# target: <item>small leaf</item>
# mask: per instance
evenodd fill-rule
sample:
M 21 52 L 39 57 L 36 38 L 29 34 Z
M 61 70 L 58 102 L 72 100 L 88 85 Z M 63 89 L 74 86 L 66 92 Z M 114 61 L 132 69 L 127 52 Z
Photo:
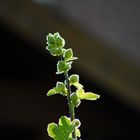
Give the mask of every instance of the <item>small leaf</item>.
M 81 137 L 81 133 L 79 129 L 77 127 L 75 130 L 76 136 L 80 138 Z
M 75 91 L 74 93 L 72 93 L 70 97 L 72 102 L 73 107 L 78 107 L 79 106 L 81 102 L 79 98 L 78 100 L 78 97 Z
M 72 125 L 71 121 L 69 120 L 71 119 L 65 116 L 61 116 L 58 123 L 60 127 L 61 126 L 66 125 L 64 126 L 68 125 Z
M 64 54 L 64 56 L 65 60 L 69 60 L 68 59 L 73 57 L 73 52 L 71 48 L 69 49 L 67 49 Z
M 61 35 L 57 32 L 55 33 L 53 34 L 55 35 L 53 35 L 55 39 Z
M 62 55 L 63 51 L 62 48 L 58 48 L 55 44 L 53 45 L 48 45 L 47 48 L 51 54 L 52 55 L 54 56 L 58 56 Z
M 75 74 L 74 74 L 72 75 L 71 75 L 69 79 L 70 83 L 70 85 L 74 85 L 77 89 L 79 89 L 83 88 L 83 85 L 79 83 L 79 75 Z
M 71 85 L 72 85 L 79 82 L 79 75 L 75 74 L 74 74 L 70 76 L 69 80 Z
M 47 44 L 49 45 L 45 48 L 48 49 L 50 51 L 52 49 L 56 49 L 58 47 L 54 44 Z
M 48 91 L 47 96 L 52 96 L 50 95 L 58 94 L 55 90 L 54 88 L 52 89 L 51 89 Z
M 54 123 L 51 124 L 53 125 L 48 125 L 48 130 L 47 128 L 49 136 L 53 138 L 55 140 L 71 140 L 71 136 L 73 131 L 74 131 L 74 127 L 71 122 L 69 118 L 65 116 L 61 116 L 59 120 L 58 126 Z
M 47 42 L 48 46 L 46 47 L 47 51 L 48 49 L 49 51 L 51 54 L 51 55 L 56 56 L 60 56 L 64 53 L 63 52 L 62 46 L 63 48 L 65 44 L 65 40 L 58 34 L 60 33 L 55 33 L 54 35 L 50 33 L 47 35 Z
M 47 44 L 54 44 L 55 43 L 55 39 L 53 35 L 50 33 L 47 35 Z
M 57 82 L 55 89 L 55 91 L 65 96 L 67 95 L 67 89 L 64 83 L 62 82 Z
M 65 61 L 73 61 L 78 59 L 78 57 L 73 57 L 71 58 L 70 58 L 67 60 Z
M 97 100 L 100 96 L 97 94 L 91 92 L 87 92 L 85 93 L 84 89 L 78 89 L 76 92 L 78 96 L 79 99 L 84 100 Z
M 62 37 L 58 36 L 56 39 L 56 42 L 57 46 L 61 48 L 64 47 L 65 43 L 65 41 Z
M 81 99 L 82 95 L 85 93 L 84 89 L 80 88 L 76 91 L 76 92 L 79 99 Z
M 58 61 L 57 66 L 57 73 L 55 74 L 59 74 L 64 73 L 71 69 L 71 66 L 72 62 Z
M 57 124 L 53 123 L 49 123 L 51 124 L 48 124 L 47 131 L 49 136 L 52 138 L 56 137 L 56 136 L 53 131 L 53 128 L 54 130 L 57 126 L 58 128 Z
M 66 50 L 65 51 L 63 54 L 63 58 L 64 56 L 65 61 L 72 61 L 78 59 L 77 57 L 73 57 L 73 52 L 71 48 Z
M 79 83 L 74 83 L 73 85 L 78 89 L 82 89 L 83 87 L 83 85 Z
M 87 92 L 83 94 L 81 98 L 81 99 L 90 100 L 97 100 L 100 96 L 97 94 L 91 92 Z

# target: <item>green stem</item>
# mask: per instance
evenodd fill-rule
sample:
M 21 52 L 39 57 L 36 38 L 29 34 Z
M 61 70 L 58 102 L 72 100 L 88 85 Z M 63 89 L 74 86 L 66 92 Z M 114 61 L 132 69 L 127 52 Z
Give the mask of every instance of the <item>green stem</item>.
M 72 105 L 70 97 L 71 93 L 71 87 L 70 86 L 68 73 L 67 71 L 64 75 L 65 75 L 66 82 L 67 90 L 68 88 L 68 93 L 67 97 L 69 109 L 69 113 L 71 121 L 73 121 L 75 118 L 75 114 L 74 107 Z M 74 127 L 74 131 L 72 135 L 72 137 L 76 140 L 77 140 L 77 139 L 75 131 L 75 125 Z

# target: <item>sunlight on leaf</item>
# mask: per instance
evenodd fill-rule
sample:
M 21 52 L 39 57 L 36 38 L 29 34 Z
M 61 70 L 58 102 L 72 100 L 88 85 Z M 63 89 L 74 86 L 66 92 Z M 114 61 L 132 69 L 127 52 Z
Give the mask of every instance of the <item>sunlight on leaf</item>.
M 67 91 L 68 92 L 66 87 L 64 83 L 62 82 L 57 82 L 56 84 L 55 91 L 65 96 L 67 95 Z
M 53 131 L 53 128 L 54 130 L 57 126 L 58 128 L 57 124 L 53 123 L 49 123 L 51 124 L 48 124 L 47 131 L 49 136 L 53 138 L 56 137 L 56 136 Z
M 79 106 L 81 102 L 76 93 L 75 91 L 74 93 L 72 93 L 70 97 L 73 107 L 78 107 Z
M 79 75 L 75 74 L 72 74 L 69 79 L 71 85 L 79 82 Z
M 51 89 L 48 91 L 47 96 L 52 96 L 50 95 L 58 94 L 55 90 L 54 88 L 52 89 Z
M 55 124 L 56 123 L 51 123 L 49 124 L 47 129 L 48 133 L 48 135 L 54 139 L 55 140 L 69 140 L 71 139 L 71 135 L 74 130 L 74 127 L 71 122 L 69 118 L 65 116 L 61 116 L 59 120 L 59 124 L 58 122 L 59 125 Z
M 57 66 L 57 70 L 56 74 L 61 74 L 66 72 L 71 69 L 71 66 L 72 62 L 58 61 Z
M 100 96 L 97 94 L 90 92 L 85 92 L 84 89 L 78 89 L 76 93 L 77 93 L 79 99 L 84 100 L 97 100 Z

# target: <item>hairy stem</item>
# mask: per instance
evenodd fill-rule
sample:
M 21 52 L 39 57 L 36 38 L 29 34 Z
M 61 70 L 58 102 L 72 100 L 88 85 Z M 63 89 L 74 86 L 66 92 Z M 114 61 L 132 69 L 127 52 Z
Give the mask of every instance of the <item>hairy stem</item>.
M 75 118 L 75 114 L 74 107 L 72 106 L 70 97 L 71 93 L 71 87 L 70 86 L 68 73 L 67 71 L 64 75 L 65 75 L 66 82 L 67 90 L 68 88 L 68 93 L 67 97 L 69 109 L 69 113 L 71 121 L 73 121 Z M 75 128 L 74 126 L 74 131 L 72 135 L 72 137 L 76 140 L 77 140 L 76 133 L 75 132 Z

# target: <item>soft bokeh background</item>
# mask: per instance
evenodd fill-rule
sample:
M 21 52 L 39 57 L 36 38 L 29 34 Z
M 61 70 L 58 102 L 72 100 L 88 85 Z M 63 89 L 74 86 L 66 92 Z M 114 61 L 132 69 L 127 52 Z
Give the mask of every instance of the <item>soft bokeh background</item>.
M 68 109 L 66 105 L 67 101 L 61 96 L 46 97 L 46 92 L 55 85 L 57 80 L 62 80 L 64 76 L 55 76 L 57 58 L 53 58 L 45 49 L 46 45 L 45 37 L 49 32 L 53 33 L 59 31 L 61 35 L 65 38 L 67 47 L 72 47 L 79 60 L 73 64 L 73 68 L 70 73 L 78 73 L 80 76 L 80 81 L 85 87 L 85 91 L 91 91 L 101 94 L 101 99 L 94 102 L 83 101 L 80 107 L 76 110 L 76 114 L 80 119 L 82 123 L 81 130 L 83 140 L 105 140 L 140 139 L 139 133 L 140 127 L 140 40 L 140 11 L 139 7 L 140 3 L 138 0 L 131 1 L 127 0 L 107 1 L 101 0 L 18 0 L 0 0 L 0 33 L 1 33 L 0 63 L 0 139 L 9 140 L 7 139 L 24 140 L 47 140 L 51 139 L 47 135 L 46 128 L 48 123 L 53 121 L 57 122 L 59 117 L 64 114 L 68 116 Z

